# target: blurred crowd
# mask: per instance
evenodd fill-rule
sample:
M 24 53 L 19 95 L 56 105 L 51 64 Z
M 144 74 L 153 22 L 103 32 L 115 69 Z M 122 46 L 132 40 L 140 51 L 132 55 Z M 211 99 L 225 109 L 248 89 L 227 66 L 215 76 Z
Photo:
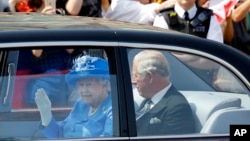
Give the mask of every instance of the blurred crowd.
M 175 30 L 224 43 L 238 49 L 246 54 L 250 55 L 250 16 L 249 12 L 250 8 L 250 0 L 0 0 L 0 12 L 39 12 L 43 14 L 56 14 L 72 16 L 80 16 L 99 17 L 116 20 L 156 26 L 162 28 Z M 183 28 L 180 28 L 182 24 Z

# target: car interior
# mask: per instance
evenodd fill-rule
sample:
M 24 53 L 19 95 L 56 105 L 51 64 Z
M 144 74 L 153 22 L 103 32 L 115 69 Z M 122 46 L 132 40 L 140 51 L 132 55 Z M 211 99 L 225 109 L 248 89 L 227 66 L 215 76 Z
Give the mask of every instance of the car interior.
M 209 92 L 183 92 L 181 93 L 185 96 L 189 103 L 191 107 L 194 116 L 196 120 L 195 119 L 196 125 L 196 133 L 210 134 L 229 133 L 229 128 L 230 124 L 248 124 L 250 123 L 249 119 L 244 116 L 250 114 L 250 109 L 248 109 L 244 106 L 242 104 L 241 98 L 234 96 L 236 97 L 230 97 L 225 94 L 216 92 L 217 93 Z M 232 115 L 236 115 L 233 118 Z M 241 112 L 236 112 L 239 111 Z
M 163 52 L 166 56 L 170 63 L 171 73 L 170 79 L 175 86 L 185 97 L 189 103 L 192 110 L 195 121 L 196 133 L 205 134 L 229 134 L 229 128 L 231 124 L 250 124 L 250 119 L 248 118 L 250 114 L 250 104 L 249 93 L 247 89 L 243 86 L 239 80 L 234 80 L 239 86 L 238 90 L 233 90 L 225 89 L 225 91 L 221 91 L 221 89 L 217 89 L 201 77 L 195 72 L 187 65 L 181 61 L 172 54 L 168 52 Z M 133 92 L 135 103 L 135 111 L 143 100 L 134 87 Z M 131 56 L 128 58 L 133 58 L 134 54 L 139 50 L 133 50 L 129 52 Z M 235 77 L 231 72 L 228 77 L 235 79 Z M 186 81 L 178 81 L 183 79 L 185 77 Z M 189 80 L 188 76 L 192 76 L 192 79 Z M 130 67 L 132 64 L 130 61 Z M 199 77 L 196 79 L 194 78 Z

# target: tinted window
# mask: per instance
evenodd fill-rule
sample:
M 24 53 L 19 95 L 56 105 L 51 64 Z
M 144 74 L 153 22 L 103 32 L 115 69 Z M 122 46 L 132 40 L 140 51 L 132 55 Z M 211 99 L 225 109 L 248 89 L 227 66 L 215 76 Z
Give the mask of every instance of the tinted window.
M 158 135 L 186 134 L 195 133 L 193 134 L 201 133 L 212 134 L 229 133 L 229 124 L 246 124 L 250 122 L 247 116 L 250 112 L 250 106 L 249 91 L 244 83 L 228 68 L 216 62 L 216 60 L 201 56 L 188 53 L 168 51 L 166 50 L 151 50 L 147 52 L 145 49 L 128 49 L 128 57 L 131 73 L 131 80 L 132 82 L 135 105 L 137 128 L 137 132 L 138 136 Z M 139 52 L 142 55 L 135 57 Z M 167 62 L 162 60 L 166 57 Z M 168 70 L 165 66 L 169 66 Z
M 113 58 L 113 48 L 102 49 L 102 48 L 77 47 L 77 49 L 52 47 L 46 48 L 37 47 L 28 49 L 12 50 L 1 52 L 0 60 L 2 71 L 3 72 L 0 78 L 1 82 L 1 89 L 0 94 L 1 98 L 0 111 L 0 134 L 1 138 L 7 138 L 11 137 L 16 138 L 73 138 L 96 137 L 112 137 L 117 129 L 113 127 L 113 105 L 118 103 L 112 101 L 117 98 L 116 77 L 116 72 L 115 67 L 109 64 L 114 64 L 110 58 Z M 52 111 L 52 117 L 49 123 L 53 120 L 57 128 L 53 128 L 53 131 L 58 131 L 57 134 L 43 130 L 49 126 L 48 124 L 44 129 L 42 115 L 42 111 L 36 101 L 41 101 L 43 108 L 43 102 L 41 97 L 37 98 L 38 93 L 45 93 L 51 104 L 51 110 L 45 107 L 48 111 Z M 83 118 L 79 115 L 87 115 Z M 74 72 L 72 70 L 81 70 Z M 95 69 L 99 71 L 91 71 Z M 69 78 L 66 80 L 67 74 Z

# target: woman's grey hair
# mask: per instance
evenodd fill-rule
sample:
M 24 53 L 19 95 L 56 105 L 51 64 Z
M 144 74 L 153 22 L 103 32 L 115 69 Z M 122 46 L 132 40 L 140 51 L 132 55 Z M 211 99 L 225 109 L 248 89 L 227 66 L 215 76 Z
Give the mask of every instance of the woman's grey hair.
M 99 81 L 100 84 L 107 87 L 108 92 L 111 92 L 110 80 L 102 78 L 100 78 Z
M 140 52 L 135 56 L 134 61 L 137 61 L 138 63 L 137 71 L 144 77 L 145 77 L 147 71 L 149 71 L 153 73 L 166 78 L 167 79 L 169 78 L 170 72 L 169 64 L 166 58 L 160 51 L 154 50 L 144 50 Z

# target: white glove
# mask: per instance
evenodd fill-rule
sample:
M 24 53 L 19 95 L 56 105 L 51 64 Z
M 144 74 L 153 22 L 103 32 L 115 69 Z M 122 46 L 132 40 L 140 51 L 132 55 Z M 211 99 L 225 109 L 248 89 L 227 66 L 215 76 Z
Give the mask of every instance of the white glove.
M 40 88 L 40 90 L 39 88 L 35 94 L 35 101 L 40 112 L 42 124 L 43 126 L 47 126 L 50 122 L 52 118 L 51 106 L 51 102 L 48 97 L 44 89 L 42 88 Z
M 83 127 L 82 130 L 82 136 L 85 137 L 92 137 L 91 133 L 90 132 L 87 128 Z

